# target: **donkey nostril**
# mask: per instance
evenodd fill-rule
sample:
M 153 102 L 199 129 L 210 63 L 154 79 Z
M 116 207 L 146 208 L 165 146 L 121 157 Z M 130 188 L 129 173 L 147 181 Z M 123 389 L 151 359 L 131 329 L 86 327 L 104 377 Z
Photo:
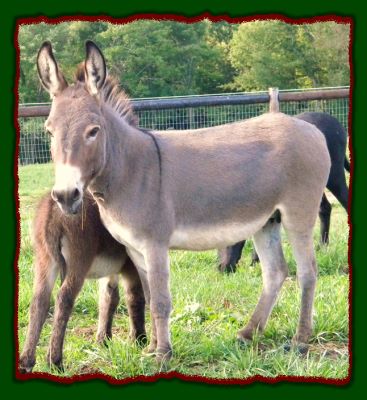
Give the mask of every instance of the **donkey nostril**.
M 75 201 L 79 199 L 80 195 L 80 191 L 76 188 L 72 193 L 72 200 Z
M 51 192 L 51 196 L 53 200 L 59 202 L 59 203 L 63 203 L 64 197 L 62 192 L 60 191 L 52 190 Z

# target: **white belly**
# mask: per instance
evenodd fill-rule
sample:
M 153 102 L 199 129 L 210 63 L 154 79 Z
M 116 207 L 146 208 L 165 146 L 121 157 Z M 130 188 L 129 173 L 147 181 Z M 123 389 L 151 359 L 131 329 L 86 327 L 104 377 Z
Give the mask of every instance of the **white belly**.
M 238 242 L 249 238 L 263 227 L 266 223 L 269 217 L 270 216 L 265 216 L 247 224 L 237 224 L 210 225 L 195 227 L 177 227 L 171 236 L 170 241 L 170 248 L 193 250 L 205 250 L 223 248 L 234 244 Z
M 111 275 L 120 273 L 123 265 L 124 259 L 123 257 L 119 258 L 115 258 L 103 255 L 99 255 L 94 259 L 91 267 L 87 275 L 87 279 L 99 279 Z

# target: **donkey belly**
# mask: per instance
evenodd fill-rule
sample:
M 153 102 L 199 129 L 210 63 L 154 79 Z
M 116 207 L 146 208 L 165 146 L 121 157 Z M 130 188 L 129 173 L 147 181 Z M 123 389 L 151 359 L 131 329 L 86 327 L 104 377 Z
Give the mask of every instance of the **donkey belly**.
M 124 261 L 123 257 L 111 257 L 110 255 L 102 253 L 95 257 L 89 270 L 87 276 L 88 279 L 97 279 L 105 277 L 111 275 L 120 273 Z
M 181 226 L 177 227 L 171 236 L 170 241 L 170 248 L 192 250 L 206 250 L 218 248 L 223 248 L 227 246 L 232 245 L 242 240 L 249 238 L 263 227 L 269 218 L 269 215 L 265 215 L 254 220 L 248 223 L 225 223 L 218 225 L 201 225 L 196 227 L 188 226 Z

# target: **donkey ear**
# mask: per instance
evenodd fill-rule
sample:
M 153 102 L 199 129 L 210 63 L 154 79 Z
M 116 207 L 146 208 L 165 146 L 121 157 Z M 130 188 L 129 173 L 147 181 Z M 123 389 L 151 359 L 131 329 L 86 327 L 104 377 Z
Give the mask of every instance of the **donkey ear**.
M 85 78 L 88 90 L 91 95 L 95 95 L 99 92 L 103 85 L 105 81 L 107 73 L 105 60 L 103 54 L 94 42 L 88 40 L 86 43 L 86 48 L 85 71 Z
M 68 86 L 66 81 L 63 75 L 59 70 L 57 64 L 52 51 L 52 47 L 50 42 L 46 40 L 42 45 L 38 53 L 37 58 L 37 64 L 38 74 L 42 84 L 45 89 L 50 93 L 51 97 L 55 96 L 58 94 Z

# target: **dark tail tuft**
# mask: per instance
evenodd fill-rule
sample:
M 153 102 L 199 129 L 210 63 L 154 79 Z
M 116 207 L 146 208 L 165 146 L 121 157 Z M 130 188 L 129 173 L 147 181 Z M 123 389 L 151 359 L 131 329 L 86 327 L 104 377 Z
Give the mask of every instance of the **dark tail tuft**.
M 350 172 L 350 164 L 348 160 L 346 159 L 348 158 L 345 158 L 344 163 L 344 167 L 347 172 Z

